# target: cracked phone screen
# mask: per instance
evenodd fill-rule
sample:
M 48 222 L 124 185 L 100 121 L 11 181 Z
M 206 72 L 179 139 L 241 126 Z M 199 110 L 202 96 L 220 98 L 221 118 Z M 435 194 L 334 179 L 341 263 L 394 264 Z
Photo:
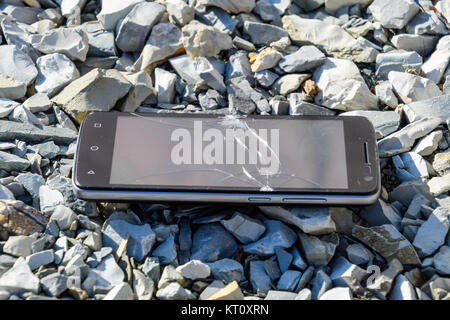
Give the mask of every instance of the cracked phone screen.
M 347 189 L 348 185 L 343 121 L 336 119 L 312 120 L 296 118 L 282 119 L 268 119 L 231 115 L 212 117 L 189 117 L 189 115 L 176 117 L 133 115 L 118 116 L 117 122 L 110 180 L 111 184 L 119 185 L 175 188 L 185 190 L 192 188 L 207 190 L 249 190 L 270 192 L 275 191 L 303 189 Z

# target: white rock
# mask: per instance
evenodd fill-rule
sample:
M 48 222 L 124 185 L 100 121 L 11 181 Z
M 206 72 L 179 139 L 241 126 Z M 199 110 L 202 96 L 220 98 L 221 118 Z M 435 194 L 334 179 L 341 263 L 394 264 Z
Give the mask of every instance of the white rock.
M 0 48 L 0 73 L 18 81 L 25 83 L 28 86 L 33 82 L 36 77 L 38 73 L 35 65 L 32 59 L 26 54 L 19 50 L 16 46 L 12 45 L 2 45 Z
M 281 77 L 274 83 L 274 89 L 281 95 L 285 96 L 290 93 L 298 90 L 304 81 L 305 81 L 311 76 L 308 74 L 289 74 Z
M 411 103 L 404 106 L 403 109 L 409 122 L 414 122 L 420 119 L 431 117 L 435 117 L 441 119 L 441 123 L 445 123 L 450 117 L 450 108 L 448 108 L 450 101 L 450 93 L 445 95 L 437 96 L 437 97 L 421 101 Z
M 77 218 L 77 215 L 69 208 L 63 205 L 58 205 L 53 212 L 50 218 L 50 221 L 55 220 L 61 230 L 65 230 L 68 229 Z
M 158 103 L 173 103 L 175 95 L 175 83 L 177 80 L 177 75 L 160 68 L 155 68 L 155 88 L 158 94 Z
M 135 299 L 140 300 L 151 300 L 153 296 L 154 286 L 154 281 L 148 277 L 143 273 L 137 269 L 133 269 L 133 290 L 134 288 Z
M 74 28 L 60 28 L 58 29 L 51 30 L 36 38 L 37 42 L 33 44 L 36 49 L 45 54 L 57 53 L 61 53 L 66 55 L 73 60 L 85 61 L 86 59 L 89 48 L 87 35 L 82 31 Z
M 86 0 L 56 0 L 60 6 L 61 10 L 61 14 L 64 16 L 69 16 L 75 12 L 75 10 L 79 9 L 81 13 L 81 9 L 85 6 Z
M 33 238 L 28 236 L 24 236 L 20 235 L 21 236 L 10 236 L 6 242 L 3 247 L 3 251 L 4 253 L 19 257 L 25 257 L 31 254 L 32 252 L 32 245 L 33 243 L 36 239 Z
M 14 109 L 20 105 L 20 103 L 14 101 L 6 98 L 0 98 L 0 118 L 3 118 L 8 116 Z
M 156 292 L 156 296 L 158 299 L 165 300 L 191 300 L 195 299 L 195 297 L 191 292 L 190 290 L 183 288 L 180 284 L 176 282 L 171 283 L 165 287 L 160 289 Z
M 433 50 L 439 38 L 438 36 L 424 35 L 399 34 L 391 37 L 391 42 L 395 48 L 410 51 L 414 51 L 418 53 L 424 57 L 428 56 Z
M 24 107 L 28 109 L 33 113 L 42 112 L 49 110 L 52 106 L 51 102 L 47 95 L 42 93 L 37 93 L 26 100 L 23 104 Z
M 51 189 L 50 187 L 46 186 L 41 186 L 39 190 L 40 209 L 43 214 L 48 216 L 49 215 L 53 212 L 58 205 L 63 205 L 64 203 L 64 197 L 60 191 Z
M 389 72 L 394 71 L 404 72 L 407 69 L 415 69 L 419 74 L 423 61 L 422 57 L 418 53 L 414 52 L 410 52 L 403 50 L 393 50 L 388 52 L 379 54 L 376 59 L 376 75 L 383 79 L 387 79 Z
M 422 70 L 425 74 L 425 76 L 436 83 L 440 83 L 449 63 L 450 59 L 450 35 L 442 37 L 437 44 L 436 49 L 431 55 L 425 62 L 422 67 Z
M 149 96 L 154 93 L 153 85 L 152 84 L 152 80 L 149 73 L 145 71 L 140 71 L 140 72 L 128 74 L 129 73 L 124 73 L 123 75 L 133 86 L 124 100 L 120 102 L 119 109 L 123 112 L 134 112 L 141 104 Z
M 179 26 L 184 26 L 195 18 L 195 12 L 194 8 L 190 7 L 185 1 L 181 0 L 166 0 L 166 5 L 167 11 L 169 15 L 169 20 L 173 23 Z
M 395 91 L 405 103 L 409 103 L 417 101 L 429 99 L 443 94 L 434 82 L 428 79 L 412 74 L 394 71 L 391 71 L 388 76 L 389 81 L 392 87 Z
M 112 30 L 115 28 L 118 21 L 126 16 L 132 9 L 135 5 L 145 0 L 108 0 L 106 1 L 102 1 L 102 7 L 100 12 L 97 16 L 98 20 L 102 22 L 103 25 L 106 30 Z
M 44 266 L 54 261 L 54 253 L 52 249 L 48 249 L 50 250 L 47 250 L 35 253 L 26 257 L 26 261 L 30 267 L 31 270 L 34 270 L 42 266 Z
M 430 190 L 430 193 L 434 196 L 438 196 L 449 191 L 450 191 L 450 173 L 449 173 L 442 177 L 435 177 L 429 180 L 428 182 L 428 186 Z
M 120 284 L 124 281 L 125 276 L 123 271 L 117 264 L 113 256 L 109 255 L 102 260 L 102 262 L 94 269 L 90 268 L 87 278 L 83 281 L 82 286 L 88 293 L 92 294 L 94 286 L 109 287 L 114 286 Z
M 123 282 L 113 287 L 106 295 L 103 299 L 104 300 L 133 300 L 133 292 L 129 284 L 125 282 Z
M 382 82 L 375 86 L 375 91 L 377 96 L 381 102 L 394 109 L 398 106 L 398 100 L 394 93 L 390 84 L 388 81 L 382 81 Z
M 207 278 L 211 274 L 211 270 L 209 266 L 206 264 L 198 260 L 191 260 L 185 264 L 177 267 L 176 270 L 181 273 L 183 277 L 194 280 Z
M 340 116 L 362 116 L 367 118 L 371 122 L 375 129 L 377 139 L 380 139 L 394 132 L 398 129 L 400 122 L 400 116 L 397 112 L 393 111 L 358 111 L 351 111 L 340 114 Z
M 26 85 L 22 82 L 9 77 L 9 76 L 2 74 L 0 74 L 0 98 L 5 98 L 17 100 L 23 98 L 26 94 Z
M 226 87 L 223 81 L 223 77 L 213 65 L 209 60 L 204 57 L 197 57 L 193 62 L 195 72 L 212 88 L 223 94 L 226 90 Z
M 404 275 L 401 274 L 397 276 L 397 277 L 390 293 L 390 300 L 417 300 L 417 297 L 413 286 Z
M 45 55 L 39 58 L 36 62 L 38 71 L 38 75 L 35 83 L 35 87 L 38 92 L 46 94 L 51 97 L 66 85 L 75 79 L 79 78 L 80 74 L 75 65 L 66 55 L 58 53 L 52 53 L 54 54 Z
M 402 29 L 419 11 L 419 7 L 414 0 L 374 0 L 367 10 L 386 28 L 397 29 Z
M 12 267 L 0 277 L 0 290 L 4 290 L 9 292 L 11 294 L 21 294 L 27 292 L 32 292 L 36 294 L 39 292 L 39 286 L 40 288 L 39 279 L 31 272 L 30 268 L 23 257 L 17 259 Z
M 347 60 L 328 58 L 323 65 L 317 68 L 313 75 L 312 80 L 316 82 L 321 90 L 314 100 L 318 104 L 333 109 L 345 111 L 356 110 L 365 110 L 378 109 L 378 98 L 371 93 L 359 71 L 358 67 L 351 61 Z
M 350 288 L 334 288 L 325 292 L 320 296 L 319 300 L 353 300 L 353 296 Z
M 439 130 L 433 132 L 426 136 L 420 139 L 417 144 L 412 150 L 414 152 L 422 156 L 427 156 L 432 154 L 438 147 L 438 145 L 441 140 L 443 136 L 443 132 Z
M 325 3 L 325 10 L 329 13 L 333 15 L 337 12 L 339 8 L 346 6 L 350 6 L 358 4 L 362 7 L 366 7 L 373 1 L 371 0 L 326 0 Z

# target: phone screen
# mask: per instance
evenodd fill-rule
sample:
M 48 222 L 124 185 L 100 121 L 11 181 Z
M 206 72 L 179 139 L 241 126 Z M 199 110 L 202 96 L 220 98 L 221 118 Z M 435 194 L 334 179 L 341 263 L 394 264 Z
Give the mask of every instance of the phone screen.
M 125 185 L 171 187 L 201 187 L 205 189 L 256 189 L 263 191 L 304 188 L 319 189 L 348 189 L 347 166 L 344 133 L 344 124 L 342 120 L 287 120 L 254 119 L 241 116 L 229 116 L 193 119 L 187 116 L 172 118 L 135 116 L 118 116 L 117 120 L 110 180 L 110 184 Z

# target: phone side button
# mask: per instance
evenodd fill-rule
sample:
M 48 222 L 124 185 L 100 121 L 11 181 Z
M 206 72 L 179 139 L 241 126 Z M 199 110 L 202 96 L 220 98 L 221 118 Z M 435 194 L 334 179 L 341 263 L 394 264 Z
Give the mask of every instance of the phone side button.
M 249 196 L 248 201 L 271 201 L 271 198 L 269 197 L 250 197 Z
M 324 198 L 283 198 L 282 201 L 284 202 L 303 203 L 325 203 L 328 201 Z

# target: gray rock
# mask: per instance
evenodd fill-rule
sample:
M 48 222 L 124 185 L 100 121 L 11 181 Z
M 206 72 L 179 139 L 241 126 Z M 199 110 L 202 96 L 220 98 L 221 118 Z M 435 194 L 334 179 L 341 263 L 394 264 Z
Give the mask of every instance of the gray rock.
M 382 81 L 382 82 L 375 86 L 375 90 L 376 94 L 380 101 L 390 107 L 395 109 L 398 105 L 398 100 L 394 93 L 390 84 L 388 81 Z
M 395 258 L 388 263 L 388 268 L 383 271 L 380 276 L 376 277 L 370 282 L 370 280 L 367 284 L 367 288 L 371 291 L 380 299 L 386 299 L 388 294 L 390 291 L 394 281 L 398 274 L 403 271 L 403 265 Z
M 193 300 L 197 298 L 192 294 L 193 293 L 189 290 L 184 288 L 179 284 L 176 282 L 174 282 L 159 290 L 156 293 L 156 297 L 161 300 Z
M 299 237 L 299 241 L 305 257 L 309 264 L 315 266 L 322 266 L 327 264 L 331 260 L 334 255 L 336 247 L 334 243 L 323 241 L 315 236 L 305 234 L 302 232 L 297 233 Z
M 293 247 L 291 252 L 292 254 L 292 265 L 293 265 L 302 271 L 304 271 L 308 266 L 298 249 L 295 247 Z
M 277 262 L 273 260 L 267 259 L 269 260 L 264 261 L 264 269 L 267 274 L 270 278 L 272 280 L 276 280 L 280 278 L 281 274 L 281 272 Z
M 113 108 L 118 100 L 123 97 L 129 92 L 131 85 L 117 70 L 112 69 L 108 70 L 98 69 L 94 69 L 80 78 L 72 82 L 67 86 L 56 96 L 52 98 L 52 102 L 60 106 L 70 115 L 79 122 L 80 122 L 88 112 L 95 111 L 108 111 Z
M 8 116 L 14 109 L 15 108 L 20 105 L 20 104 L 12 100 L 5 98 L 0 98 L 0 118 L 3 118 Z
M 216 280 L 215 280 L 203 290 L 199 297 L 199 300 L 206 300 L 217 292 L 221 289 L 223 289 L 225 286 L 222 281 Z
M 235 281 L 240 282 L 244 277 L 244 272 L 243 267 L 240 263 L 235 260 L 226 258 L 207 264 L 210 268 L 212 274 L 215 279 L 221 280 L 225 282 L 225 283 L 229 283 Z
M 162 243 L 152 251 L 152 256 L 157 257 L 158 257 L 161 263 L 164 264 L 169 264 L 173 262 L 176 258 L 177 256 L 177 252 L 176 248 L 175 239 L 173 235 L 169 235 L 166 240 Z M 144 257 L 147 254 L 143 254 Z
M 353 300 L 353 296 L 351 291 L 350 288 L 333 288 L 323 293 L 319 299 L 320 300 Z
M 445 245 L 440 248 L 440 250 L 434 255 L 433 260 L 433 265 L 434 267 L 440 274 L 449 276 L 450 272 L 450 247 Z
M 256 5 L 254 11 L 256 13 L 260 16 L 262 20 L 267 21 L 272 21 L 279 20 L 280 16 L 289 8 L 291 4 L 291 0 L 261 0 L 256 2 Z
M 292 92 L 297 91 L 303 83 L 303 82 L 307 80 L 310 76 L 309 74 L 289 74 L 281 77 L 274 83 L 273 88 L 278 94 L 285 96 Z
M 447 94 L 439 96 L 427 100 L 419 101 L 408 104 L 403 107 L 404 112 L 409 122 L 414 122 L 420 119 L 431 117 L 435 117 L 441 119 L 441 123 L 445 123 L 446 120 L 450 118 L 450 111 L 448 107 L 447 107 L 450 102 L 450 94 Z
M 355 264 L 350 263 L 347 259 L 341 256 L 334 261 L 331 272 L 330 277 L 336 287 L 347 287 L 351 288 L 355 280 L 357 283 L 362 281 L 368 274 L 365 270 L 359 267 Z
M 377 139 L 380 139 L 384 137 L 397 130 L 399 126 L 400 122 L 400 116 L 397 112 L 391 111 L 383 111 L 385 112 L 377 111 L 352 111 L 341 114 L 343 116 L 362 116 L 367 118 L 373 125 L 375 129 L 376 133 Z
M 321 90 L 315 98 L 315 102 L 320 105 L 333 109 L 345 111 L 356 110 L 369 110 L 378 108 L 378 98 L 370 92 L 356 65 L 352 62 L 348 60 L 337 59 L 331 58 L 327 58 L 324 64 L 318 67 L 314 73 L 312 79 L 318 86 Z
M 292 292 L 281 291 L 273 290 L 269 290 L 264 300 L 295 300 L 295 299 L 297 296 L 297 294 Z
M 409 51 L 414 51 L 420 54 L 421 56 L 426 57 L 432 52 L 439 38 L 437 36 L 425 35 L 398 34 L 391 38 L 391 42 L 397 49 L 401 49 Z
M 242 243 L 246 244 L 257 241 L 264 232 L 265 232 L 266 228 L 263 223 L 256 219 L 251 218 L 236 211 L 229 220 L 222 220 L 221 224 Z
M 148 97 L 153 94 L 154 91 L 150 74 L 144 71 L 135 73 L 131 74 L 124 74 L 124 76 L 133 86 L 124 100 L 120 102 L 119 109 L 123 112 L 134 112 L 141 104 Z
M 153 27 L 150 35 L 142 51 L 140 56 L 133 66 L 134 69 L 143 71 L 151 68 L 173 56 L 174 56 L 183 52 L 182 34 L 179 28 L 175 25 L 171 23 L 159 23 Z
M 193 243 L 191 251 L 191 260 L 198 260 L 206 262 L 213 262 L 221 259 L 233 257 L 237 250 L 237 244 L 232 235 L 225 230 L 220 224 L 216 223 L 208 224 L 200 226 L 194 234 L 193 239 Z
M 402 183 L 393 190 L 389 195 L 390 200 L 395 201 L 400 201 L 405 207 L 409 206 L 413 198 L 418 194 L 419 194 L 432 201 L 433 199 L 426 184 L 420 179 L 417 179 L 408 181 Z
M 222 32 L 227 33 L 231 35 L 234 31 L 237 24 L 237 19 L 231 16 L 222 9 L 213 7 L 209 7 L 202 14 L 200 20 L 207 24 L 214 27 Z M 190 22 L 193 18 L 192 19 L 186 22 Z M 194 15 L 191 16 L 194 17 Z
M 364 43 L 355 39 L 342 28 L 334 24 L 330 24 L 317 19 L 306 19 L 296 15 L 285 15 L 282 19 L 283 27 L 288 33 L 293 43 L 301 45 L 308 44 L 312 44 L 322 49 L 335 58 L 350 59 L 356 62 L 363 62 L 370 63 L 375 61 L 378 51 L 374 48 Z
M 142 267 L 142 272 L 151 279 L 155 282 L 156 282 L 160 279 L 161 273 L 159 259 L 154 257 L 147 257 Z
M 257 241 L 253 243 L 248 244 L 243 247 L 245 253 L 258 255 L 267 257 L 273 255 L 276 247 L 287 248 L 291 247 L 297 238 L 295 232 L 281 222 L 276 220 L 265 220 L 266 230 L 262 238 Z
M 233 44 L 239 49 L 245 50 L 248 51 L 255 51 L 256 49 L 253 43 L 251 43 L 251 42 L 241 38 L 242 37 L 235 36 L 233 39 Z
M 300 49 L 293 53 L 287 55 L 283 57 L 280 61 L 279 65 L 282 70 L 288 73 L 302 72 L 313 69 L 325 63 L 326 59 L 325 55 L 318 49 L 314 46 L 302 46 Z
M 153 26 L 159 21 L 165 10 L 165 7 L 161 4 L 154 2 L 142 2 L 133 7 L 133 8 L 122 21 L 117 27 L 116 45 L 124 52 L 138 52 L 142 51 L 149 33 Z
M 0 97 L 2 98 L 13 99 L 17 100 L 22 98 L 25 96 L 26 92 L 26 86 L 23 82 L 13 79 L 8 76 L 1 74 L 0 75 Z
M 194 85 L 200 81 L 203 81 L 200 77 L 196 72 L 194 66 L 194 60 L 189 57 L 190 56 L 185 55 L 181 55 L 176 57 L 169 59 L 170 64 L 178 75 L 189 85 Z
M 416 300 L 417 298 L 413 285 L 410 283 L 404 275 L 400 274 L 401 275 L 398 275 L 395 281 L 394 285 L 391 290 L 389 297 L 390 300 Z
M 47 216 L 49 216 L 55 209 L 58 205 L 60 205 L 64 204 L 64 198 L 62 194 L 58 190 L 54 190 L 50 188 L 47 186 L 41 186 L 39 190 L 39 197 L 40 209 L 43 214 Z
M 417 76 L 413 74 L 405 73 L 395 71 L 391 71 L 388 76 L 389 81 L 391 85 L 394 90 L 400 97 L 405 103 L 409 103 L 422 100 L 430 99 L 443 94 L 434 82 L 428 79 Z
M 332 288 L 332 282 L 328 275 L 327 275 L 323 269 L 319 270 L 318 270 L 315 276 L 313 283 L 312 282 L 311 295 L 312 299 L 315 300 L 319 299 L 325 292 Z
M 45 181 L 43 177 L 37 174 L 34 174 L 29 172 L 27 173 L 23 173 L 18 175 L 14 180 L 19 183 L 23 185 L 23 187 L 27 190 L 29 194 L 33 196 L 37 196 L 39 192 L 39 188 L 43 185 L 44 185 Z
M 7 171 L 23 171 L 27 169 L 30 165 L 30 162 L 15 155 L 2 151 L 0 151 L 0 168 Z M 0 121 L 0 122 L 4 122 L 6 121 Z
M 50 138 L 56 143 L 69 143 L 75 140 L 77 136 L 75 132 L 69 129 L 65 128 L 58 128 L 47 126 L 43 126 L 41 129 L 31 124 L 24 123 L 20 123 L 8 121 L 0 121 L 0 126 L 2 127 L 2 131 L 0 131 L 0 140 L 11 140 L 16 139 L 21 140 L 25 142 L 40 142 L 43 140 Z
M 347 256 L 349 261 L 354 264 L 359 265 L 363 265 L 369 263 L 374 257 L 374 256 L 366 247 L 361 244 L 357 243 L 348 246 L 346 249 Z
M 96 268 L 89 269 L 88 276 L 84 280 L 82 284 L 82 288 L 92 295 L 95 286 L 101 287 L 105 287 L 109 288 L 118 284 L 122 283 L 125 277 L 124 273 L 121 268 L 117 264 L 113 256 L 111 255 L 107 255 Z
M 422 118 L 416 121 L 409 124 L 400 130 L 384 138 L 378 142 L 378 145 L 380 157 L 387 157 L 409 151 L 415 142 L 415 140 L 422 137 L 426 135 L 436 128 L 441 122 L 441 119 L 434 117 L 430 118 Z
M 435 51 L 431 55 L 425 62 L 422 67 L 422 71 L 424 72 L 425 76 L 436 83 L 440 83 L 443 77 L 447 72 L 448 64 L 450 60 L 450 55 L 449 51 L 450 47 L 450 35 L 441 38 L 437 44 Z
M 176 74 L 171 73 L 160 68 L 155 68 L 155 88 L 158 93 L 158 103 L 173 103 L 175 95 L 175 83 L 177 80 Z
M 122 282 L 122 283 L 115 285 L 106 295 L 103 299 L 104 300 L 133 300 L 133 292 L 129 284 L 125 282 Z
M 102 4 L 101 10 L 97 17 L 99 21 L 101 21 L 105 29 L 109 30 L 113 30 L 119 20 L 125 18 L 126 16 L 132 9 L 136 5 L 144 0 L 128 0 L 122 1 L 114 0 L 110 0 Z
M 443 132 L 441 131 L 435 131 L 420 139 L 412 150 L 414 152 L 422 156 L 428 156 L 432 154 L 437 150 L 439 142 L 440 142 L 443 136 Z
M 216 91 L 211 89 L 208 89 L 206 93 L 200 93 L 198 96 L 199 103 L 201 107 L 205 110 L 213 110 L 218 109 L 224 107 L 228 104 L 226 100 Z
M 36 239 L 29 236 L 24 236 L 20 235 L 18 236 L 10 236 L 3 246 L 3 252 L 17 257 L 24 257 L 29 256 L 32 252 L 32 245 L 35 240 Z
M 10 294 L 22 294 L 26 292 L 31 292 L 36 294 L 39 292 L 40 286 L 39 280 L 31 271 L 28 265 L 23 257 L 19 257 L 15 262 L 13 266 L 0 277 L 0 290 L 6 291 Z
M 376 251 L 388 261 L 397 258 L 402 263 L 415 265 L 420 264 L 419 258 L 413 246 L 399 231 L 389 224 L 368 228 L 356 225 L 353 229 L 352 236 L 361 241 L 369 247 Z
M 202 24 L 195 20 L 193 20 L 182 28 L 182 41 L 188 55 L 192 57 L 212 57 L 217 55 L 221 51 L 230 49 L 233 45 L 232 39 L 228 34 L 224 33 L 213 27 Z
M 186 280 L 182 275 L 182 274 L 175 269 L 176 268 L 171 265 L 167 265 L 164 269 L 160 279 L 159 278 L 158 284 L 158 288 L 160 289 L 165 287 L 169 284 L 173 282 L 176 282 L 182 285 L 184 285 L 186 281 Z
M 197 57 L 194 61 L 194 69 L 197 74 L 212 88 L 223 94 L 226 90 L 226 87 L 223 81 L 223 76 L 219 72 L 209 60 L 203 57 Z
M 381 53 L 377 56 L 376 61 L 376 75 L 383 79 L 387 79 L 389 73 L 392 71 L 404 72 L 407 69 L 413 69 L 420 73 L 423 61 L 421 56 L 415 52 L 410 52 L 403 50 L 395 50 L 385 53 Z
M 370 226 L 380 226 L 386 224 L 392 224 L 397 230 L 401 230 L 401 223 L 402 217 L 396 208 L 380 199 L 379 199 L 373 204 L 362 208 L 358 215 L 368 222 Z
M 294 99 L 290 99 L 289 108 L 289 114 L 292 115 L 306 115 L 327 116 L 331 116 L 336 114 L 336 112 L 327 108 L 323 107 L 310 103 L 302 101 L 299 102 Z
M 368 12 L 372 13 L 376 20 L 380 21 L 383 27 L 387 28 L 396 29 L 402 29 L 419 11 L 419 7 L 414 0 L 399 0 L 393 3 L 386 0 L 376 0 L 367 8 Z
M 53 273 L 41 279 L 40 281 L 43 291 L 48 295 L 53 297 L 57 297 L 67 290 L 68 288 L 68 278 L 64 275 L 62 275 L 57 273 Z
M 13 193 L 6 187 L 2 185 L 0 185 L 0 199 L 3 200 L 15 200 L 15 197 Z
M 280 219 L 282 221 L 296 226 L 306 233 L 316 235 L 327 234 L 337 230 L 333 220 L 332 220 L 329 208 L 322 207 L 292 207 L 294 208 L 284 207 L 261 206 L 260 209 L 263 213 L 272 218 Z
M 429 175 L 426 161 L 418 154 L 414 152 L 406 152 L 408 153 L 403 153 L 392 158 L 394 163 L 397 175 L 400 181 L 407 181 L 422 177 L 427 178 Z
M 446 209 L 442 207 L 437 207 L 428 218 L 427 221 L 420 226 L 415 238 L 413 244 L 416 249 L 421 257 L 425 257 L 430 255 L 434 253 L 439 247 L 445 243 L 445 238 L 450 226 L 450 214 Z
M 413 34 L 440 34 L 445 35 L 448 31 L 444 24 L 438 17 L 435 12 L 431 10 L 428 10 L 423 12 L 419 12 L 408 24 L 406 27 L 407 32 Z
M 275 251 L 279 266 L 281 272 L 284 273 L 288 270 L 293 259 L 293 256 L 285 250 L 280 248 L 276 248 Z
M 249 279 L 252 286 L 254 292 L 265 294 L 271 289 L 271 282 L 270 278 L 265 271 L 264 266 L 264 261 L 251 261 L 250 264 Z
M 300 290 L 297 295 L 295 299 L 293 300 L 311 300 L 312 294 L 310 289 L 306 288 L 303 288 L 305 289 Z
M 263 46 L 261 45 L 268 46 L 273 42 L 277 41 L 282 38 L 288 36 L 288 33 L 283 29 L 274 25 L 256 22 L 250 21 L 244 21 L 243 32 L 250 36 L 252 43 L 256 45 Z
M 208 278 L 210 276 L 211 272 L 211 271 L 210 267 L 206 264 L 198 260 L 191 260 L 185 264 L 177 267 L 176 270 L 181 273 L 184 277 L 193 280 Z
M 49 110 L 52 106 L 51 102 L 46 94 L 41 93 L 37 93 L 31 97 L 26 100 L 22 105 L 33 113 L 42 112 Z
M 266 87 L 266 88 L 271 86 L 279 77 L 277 74 L 268 70 L 262 70 L 264 71 L 256 72 L 255 74 L 255 78 L 261 86 Z
M 143 273 L 136 269 L 133 269 L 133 289 L 136 300 L 151 300 L 153 296 L 154 286 L 154 281 L 143 274 Z
M 2 45 L 0 48 L 0 55 L 2 58 L 0 64 L 0 73 L 18 81 L 24 82 L 27 86 L 31 84 L 37 75 L 37 71 L 34 63 L 28 55 L 19 50 L 16 46 L 12 45 Z
M 0 23 L 3 35 L 6 41 L 9 45 L 13 45 L 17 47 L 21 51 L 25 54 L 29 56 L 34 62 L 39 55 L 37 51 L 33 48 L 31 38 L 35 32 L 34 28 L 25 24 L 18 23 L 11 21 L 8 19 L 2 19 L 1 23 Z
M 71 226 L 73 222 L 77 220 L 77 215 L 69 208 L 63 205 L 58 205 L 53 212 L 50 218 L 50 221 L 54 220 L 57 224 L 61 231 L 62 230 L 67 230 Z
M 224 0 L 226 1 L 220 0 L 200 0 L 196 2 L 196 6 L 195 8 L 201 12 L 207 7 L 211 6 L 218 7 L 228 12 L 228 13 L 232 13 L 236 14 L 242 12 L 250 12 L 254 9 L 255 5 L 255 0 Z
M 18 122 L 27 123 L 31 124 L 39 128 L 42 128 L 42 124 L 37 117 L 22 105 L 17 107 L 9 114 L 9 120 Z
M 283 273 L 280 278 L 277 284 L 277 289 L 287 291 L 294 291 L 301 277 L 301 272 L 297 271 L 289 270 Z
M 142 261 L 145 256 L 150 252 L 155 242 L 155 233 L 153 232 L 148 224 L 140 225 L 133 224 L 121 219 L 109 219 L 104 224 L 102 228 L 103 238 L 103 245 L 111 247 L 116 251 L 121 241 L 129 234 L 130 237 L 127 248 L 127 255 L 134 258 L 138 261 Z
M 241 50 L 230 56 L 227 65 L 225 78 L 227 81 L 238 77 L 245 76 L 247 80 L 251 81 L 253 78 L 251 67 L 245 51 Z

